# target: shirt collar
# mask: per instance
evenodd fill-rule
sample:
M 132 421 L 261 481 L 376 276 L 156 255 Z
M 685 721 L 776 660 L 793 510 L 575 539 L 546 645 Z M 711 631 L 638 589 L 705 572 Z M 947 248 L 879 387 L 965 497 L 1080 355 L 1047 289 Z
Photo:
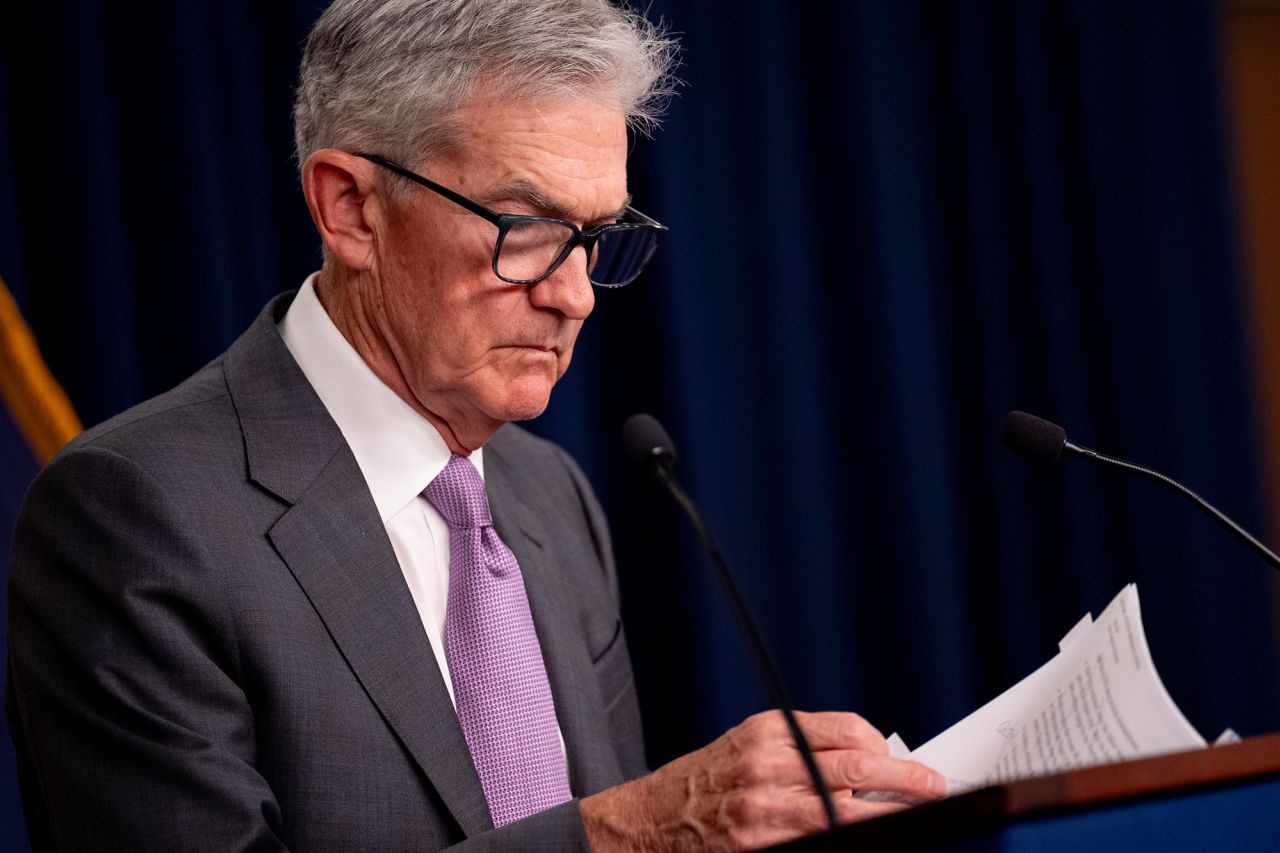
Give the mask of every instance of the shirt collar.
M 309 276 L 278 326 L 285 344 L 339 428 L 357 460 L 384 524 L 417 496 L 442 471 L 452 454 L 438 430 L 377 377 L 329 318 L 313 289 L 318 273 Z M 482 449 L 476 449 L 469 457 L 483 478 Z

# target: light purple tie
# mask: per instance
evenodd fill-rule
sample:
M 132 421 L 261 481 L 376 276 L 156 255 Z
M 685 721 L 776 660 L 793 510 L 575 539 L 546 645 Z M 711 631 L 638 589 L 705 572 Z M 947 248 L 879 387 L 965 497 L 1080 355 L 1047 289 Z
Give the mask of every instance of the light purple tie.
M 519 565 L 493 528 L 483 480 L 469 459 L 455 454 L 423 493 L 444 518 L 450 529 L 450 575 L 445 624 L 445 645 L 458 716 L 494 822 L 499 827 L 569 800 L 571 796 L 566 766 L 559 741 L 555 709 Z

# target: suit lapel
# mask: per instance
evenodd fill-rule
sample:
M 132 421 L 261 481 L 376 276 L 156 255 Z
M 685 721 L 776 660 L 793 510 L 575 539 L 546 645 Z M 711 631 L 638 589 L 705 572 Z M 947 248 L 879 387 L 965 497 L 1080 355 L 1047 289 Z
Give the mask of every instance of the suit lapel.
M 582 797 L 623 781 L 623 776 L 605 722 L 607 718 L 591 661 L 568 603 L 575 600 L 574 590 L 565 589 L 565 579 L 544 543 L 552 542 L 546 524 L 519 496 L 498 453 L 489 444 L 485 454 L 485 479 L 496 531 L 518 558 L 554 699 L 558 722 L 565 740 L 572 792 Z
M 386 721 L 421 768 L 466 836 L 492 828 L 492 820 L 455 712 L 406 583 L 358 465 L 337 428 L 280 339 L 274 323 L 288 305 L 287 297 L 275 300 L 227 355 L 226 376 L 244 432 L 250 477 L 291 505 L 270 530 L 270 539 L 324 623 L 332 639 Z
M 375 704 L 424 772 L 467 836 L 493 828 L 485 798 L 453 706 L 398 563 L 354 459 L 345 447 L 295 506 L 270 530 L 271 539 L 319 614 L 341 652 Z

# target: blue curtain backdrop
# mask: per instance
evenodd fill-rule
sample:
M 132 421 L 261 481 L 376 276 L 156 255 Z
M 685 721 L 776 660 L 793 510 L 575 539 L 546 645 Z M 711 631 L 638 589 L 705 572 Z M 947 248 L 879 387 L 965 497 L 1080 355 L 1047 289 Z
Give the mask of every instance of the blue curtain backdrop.
M 8 413 L 0 406 L 0 504 L 0 534 L 6 555 L 25 486 L 38 470 L 37 462 Z M 22 831 L 13 746 L 6 732 L 0 738 L 0 850 L 10 851 L 20 849 L 25 836 Z M 7 587 L 0 583 L 0 637 L 7 623 Z M 0 659 L 0 684 L 5 672 L 5 662 Z
M 1127 581 L 1139 582 L 1153 654 L 1172 696 L 1207 737 L 1232 724 L 1244 735 L 1280 729 L 1275 574 L 1172 495 L 1078 465 L 1037 467 L 1001 451 L 994 437 L 1003 412 L 1020 407 L 1063 421 L 1077 441 L 1174 472 L 1253 529 L 1263 519 L 1251 368 L 1245 347 L 1223 119 L 1216 3 L 1096 0 L 1061 2 L 847 2 L 812 11 L 801 4 L 656 0 L 650 9 L 684 35 L 684 88 L 656 139 L 636 141 L 630 183 L 639 207 L 672 227 L 654 268 L 635 287 L 601 296 L 571 371 L 535 429 L 562 442 L 583 462 L 613 519 L 652 764 L 703 743 L 767 702 L 692 537 L 663 496 L 623 459 L 617 432 L 627 414 L 646 409 L 664 418 L 681 450 L 680 472 L 713 521 L 802 708 L 852 708 L 917 745 L 1034 668 L 1085 610 L 1099 611 Z M 274 292 L 296 286 L 318 263 L 317 244 L 291 167 L 290 99 L 302 39 L 323 2 L 172 1 L 156 5 L 69 1 L 0 8 L 0 266 L 87 424 L 175 384 L 226 346 Z M 31 471 L 4 463 L 5 495 Z

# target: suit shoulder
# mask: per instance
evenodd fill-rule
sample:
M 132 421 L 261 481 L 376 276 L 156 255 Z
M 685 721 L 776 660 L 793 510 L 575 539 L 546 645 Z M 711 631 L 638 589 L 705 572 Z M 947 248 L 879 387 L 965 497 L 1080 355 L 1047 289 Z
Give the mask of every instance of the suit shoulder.
M 229 396 L 222 368 L 222 356 L 173 388 L 137 404 L 84 431 L 67 446 L 69 450 L 85 445 L 127 442 L 130 436 L 161 428 L 169 420 L 179 415 L 182 410 Z
M 256 369 L 267 358 L 280 355 L 271 351 L 272 345 L 284 351 L 274 327 L 295 294 L 291 291 L 279 295 L 267 304 L 256 319 L 227 350 L 174 388 L 140 403 L 86 431 L 69 444 L 63 453 L 74 453 L 80 449 L 95 446 L 126 456 L 135 456 L 134 452 L 150 447 L 184 441 L 193 446 L 209 443 L 241 442 L 241 438 L 229 379 L 237 358 L 242 371 Z
M 60 451 L 50 466 L 58 467 L 100 452 L 129 460 L 161 483 L 169 474 L 189 478 L 192 470 L 224 467 L 229 464 L 242 468 L 242 440 L 235 411 L 224 376 L 222 360 L 217 359 L 171 390 L 138 404 L 82 433 Z

